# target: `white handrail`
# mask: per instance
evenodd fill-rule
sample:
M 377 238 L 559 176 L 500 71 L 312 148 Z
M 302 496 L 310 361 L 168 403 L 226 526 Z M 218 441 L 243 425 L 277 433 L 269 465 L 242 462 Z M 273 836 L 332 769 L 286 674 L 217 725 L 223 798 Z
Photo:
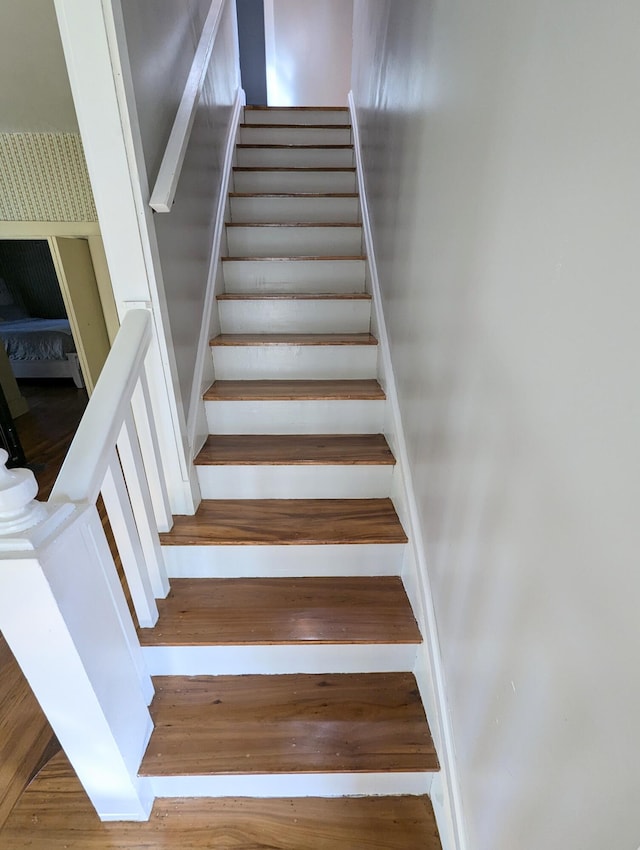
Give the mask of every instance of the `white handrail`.
M 110 452 L 118 440 L 124 420 L 128 412 L 134 390 L 140 378 L 146 353 L 152 338 L 150 314 L 143 310 L 133 310 L 126 314 L 104 366 L 100 377 L 50 495 L 50 501 L 95 502 L 102 486 L 110 459 Z
M 150 207 L 157 212 L 170 212 L 174 199 L 191 132 L 195 119 L 198 103 L 208 68 L 216 37 L 221 21 L 226 0 L 212 0 L 186 83 L 149 203 Z

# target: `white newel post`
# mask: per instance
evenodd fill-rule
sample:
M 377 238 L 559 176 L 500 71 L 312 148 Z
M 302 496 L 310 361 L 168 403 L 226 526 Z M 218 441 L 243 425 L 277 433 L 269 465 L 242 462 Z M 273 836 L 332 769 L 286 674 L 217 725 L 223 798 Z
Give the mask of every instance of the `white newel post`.
M 37 484 L 29 469 L 6 470 L 7 453 L 0 449 L 0 628 L 99 816 L 104 820 L 147 820 L 154 800 L 148 783 L 136 775 L 152 729 L 148 705 L 154 693 L 97 510 L 95 506 L 36 502 Z

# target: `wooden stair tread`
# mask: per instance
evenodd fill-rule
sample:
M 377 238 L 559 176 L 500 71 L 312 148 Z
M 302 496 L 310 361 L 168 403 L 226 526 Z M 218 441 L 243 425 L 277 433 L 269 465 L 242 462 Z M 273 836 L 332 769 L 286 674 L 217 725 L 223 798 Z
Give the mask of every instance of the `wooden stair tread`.
M 196 465 L 309 465 L 320 464 L 343 465 L 394 465 L 395 459 L 383 434 L 348 435 L 320 434 L 300 434 L 293 435 L 210 435 L 195 460 Z
M 166 677 L 154 677 L 155 696 L 150 708 L 155 727 L 140 769 L 141 776 L 355 772 L 418 772 L 438 770 L 438 761 L 414 677 L 408 673 L 374 673 L 370 674 L 320 674 Z
M 203 395 L 204 401 L 279 400 L 385 400 L 385 394 L 376 379 L 358 379 L 356 380 L 243 380 L 215 381 Z
M 200 646 L 286 644 L 417 644 L 422 640 L 400 577 L 382 577 L 341 577 L 197 579 L 172 579 L 169 597 L 158 600 L 159 620 L 154 628 L 138 629 L 138 636 L 143 646 Z
M 351 130 L 351 124 L 325 124 L 303 123 L 292 123 L 282 124 L 265 122 L 257 124 L 251 123 L 241 123 L 239 128 L 260 129 L 288 129 L 292 130 L 299 129 L 306 129 L 321 130 L 325 129 L 332 130 Z
M 371 294 L 364 292 L 342 293 L 318 293 L 275 291 L 266 292 L 262 290 L 256 290 L 251 292 L 233 293 L 221 293 L 216 296 L 218 301 L 239 301 L 264 300 L 371 300 Z
M 356 172 L 355 166 L 234 166 L 232 170 L 235 172 L 255 172 L 259 171 L 274 172 L 343 172 Z
M 377 345 L 377 339 L 368 333 L 320 334 L 270 333 L 265 334 L 221 334 L 210 340 L 210 345 L 215 347 L 220 346 L 242 346 L 275 345 L 315 346 L 358 345 Z
M 358 222 L 322 222 L 230 222 L 226 223 L 226 227 L 231 228 L 329 228 L 362 228 L 362 224 Z
M 256 105 L 248 105 L 244 107 L 245 111 L 262 111 L 260 112 L 277 111 L 304 112 L 314 111 L 319 112 L 325 111 L 330 112 L 348 112 L 349 108 L 345 106 L 311 106 L 307 105 L 303 106 L 278 106 Z
M 273 256 L 269 257 L 255 256 L 226 256 L 221 258 L 222 262 L 240 261 L 247 262 L 296 262 L 313 260 L 314 261 L 365 261 L 366 255 L 340 255 L 334 256 L 310 255 L 308 256 Z
M 390 499 L 374 499 L 313 499 L 203 500 L 194 516 L 175 516 L 172 530 L 159 535 L 163 545 L 308 545 L 339 544 L 403 544 L 407 538 Z
M 128 850 L 174 850 L 179 847 L 203 850 L 218 847 L 230 850 L 337 850 L 374 847 L 378 850 L 405 850 L 419 847 L 425 850 L 442 850 L 431 804 L 427 796 L 407 796 L 328 798 L 156 798 L 149 822 L 100 822 L 89 800 L 66 757 L 61 753 L 48 764 L 18 801 L 0 835 L 0 849 L 5 850 Z
M 272 192 L 229 192 L 229 198 L 273 198 L 315 199 L 330 198 L 358 198 L 358 193 L 343 193 L 303 192 L 276 193 Z
M 240 143 L 236 145 L 236 149 L 266 149 L 270 150 L 277 149 L 285 149 L 289 150 L 300 149 L 312 150 L 319 149 L 342 150 L 349 149 L 353 150 L 354 144 L 322 144 L 314 143 L 308 144 L 276 143 L 272 144 L 266 143 Z

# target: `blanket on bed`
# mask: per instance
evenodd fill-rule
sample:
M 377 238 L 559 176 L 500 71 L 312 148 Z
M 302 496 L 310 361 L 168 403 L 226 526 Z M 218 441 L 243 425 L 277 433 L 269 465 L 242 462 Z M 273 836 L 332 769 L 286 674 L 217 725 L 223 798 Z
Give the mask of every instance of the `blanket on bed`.
M 75 348 L 68 320 L 64 319 L 49 319 L 28 318 L 20 320 L 0 322 L 0 337 L 10 359 L 17 360 L 65 360 L 67 354 L 74 352 Z

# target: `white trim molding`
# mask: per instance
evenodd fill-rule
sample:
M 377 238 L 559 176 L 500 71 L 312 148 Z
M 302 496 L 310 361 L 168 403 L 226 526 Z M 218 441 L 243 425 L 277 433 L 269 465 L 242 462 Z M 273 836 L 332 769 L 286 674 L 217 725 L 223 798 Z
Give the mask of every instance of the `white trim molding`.
M 385 431 L 396 457 L 395 479 L 393 496 L 395 505 L 409 537 L 403 572 L 403 578 L 425 641 L 419 650 L 415 674 L 437 748 L 442 770 L 433 779 L 431 797 L 444 850 L 468 850 L 463 818 L 461 795 L 455 757 L 453 734 L 446 697 L 444 673 L 423 537 L 402 420 L 382 302 L 373 238 L 372 225 L 368 205 L 358 118 L 353 92 L 349 92 L 348 98 L 352 127 L 365 247 L 368 263 L 368 284 L 371 290 L 376 335 L 378 339 L 380 376 L 387 398 L 387 411 Z

